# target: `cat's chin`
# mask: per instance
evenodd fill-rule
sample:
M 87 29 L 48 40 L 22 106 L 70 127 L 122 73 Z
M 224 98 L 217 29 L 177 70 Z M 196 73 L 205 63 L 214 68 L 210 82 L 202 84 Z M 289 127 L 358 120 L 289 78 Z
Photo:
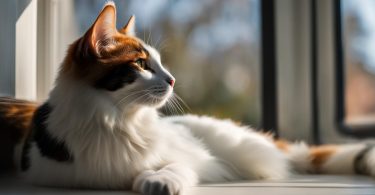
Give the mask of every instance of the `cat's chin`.
M 160 108 L 165 105 L 168 100 L 170 97 L 170 95 L 162 97 L 155 97 L 150 101 L 145 104 L 149 106 L 151 107 L 158 108 Z
M 173 93 L 173 90 L 167 90 L 164 94 L 160 94 L 156 95 L 151 94 L 147 100 L 148 100 L 145 104 L 152 107 L 159 108 L 165 105 L 166 103 L 171 97 Z

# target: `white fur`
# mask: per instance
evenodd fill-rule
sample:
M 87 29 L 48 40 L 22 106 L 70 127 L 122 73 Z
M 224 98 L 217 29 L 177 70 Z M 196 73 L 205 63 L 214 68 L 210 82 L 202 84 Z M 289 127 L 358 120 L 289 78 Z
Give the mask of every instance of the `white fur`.
M 314 169 L 311 167 L 309 152 L 309 148 L 305 143 L 301 142 L 302 143 L 296 143 L 292 145 L 288 148 L 288 151 L 287 156 L 290 163 L 290 164 L 296 172 L 300 173 L 304 173 L 313 172 L 310 170 Z
M 183 125 L 188 128 L 193 135 L 204 142 L 207 148 L 213 155 L 224 163 L 229 165 L 235 173 L 239 175 L 241 179 L 274 179 L 285 178 L 288 174 L 288 165 L 285 157 L 275 146 L 272 142 L 265 137 L 253 131 L 252 129 L 244 127 L 240 127 L 229 120 L 220 120 L 204 116 L 200 117 L 192 115 L 188 115 L 184 116 L 179 116 L 166 119 L 167 121 Z M 211 182 L 217 182 L 217 179 L 207 178 L 202 177 L 202 179 Z M 232 178 L 231 180 L 236 179 L 240 179 L 238 178 Z M 213 170 L 217 172 L 221 170 Z
M 375 165 L 375 151 L 373 148 L 368 154 L 366 159 L 365 160 L 369 169 L 368 172 L 369 170 L 369 175 L 373 176 L 374 178 L 375 176 L 375 166 L 372 165 Z
M 322 173 L 335 174 L 355 174 L 353 167 L 354 160 L 358 153 L 363 149 L 364 149 L 365 145 L 361 144 L 353 144 L 349 145 L 342 145 L 335 154 L 332 155 L 324 164 L 321 169 Z

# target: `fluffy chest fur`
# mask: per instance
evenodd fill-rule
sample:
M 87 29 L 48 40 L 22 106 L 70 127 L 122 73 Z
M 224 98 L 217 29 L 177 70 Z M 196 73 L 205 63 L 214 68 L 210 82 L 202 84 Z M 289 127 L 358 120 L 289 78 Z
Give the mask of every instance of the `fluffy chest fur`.
M 160 118 L 156 110 L 151 108 L 119 110 L 103 96 L 97 94 L 89 88 L 77 84 L 73 86 L 61 85 L 56 87 L 51 93 L 49 102 L 50 110 L 43 121 L 37 121 L 44 124 L 49 135 L 59 143 L 63 143 L 71 157 L 70 161 L 59 162 L 59 160 L 40 152 L 41 148 L 36 142 L 32 142 L 30 151 L 31 159 L 31 166 L 25 173 L 31 178 L 40 177 L 34 182 L 44 184 L 48 183 L 55 186 L 82 186 L 102 188 L 129 189 L 135 177 L 143 170 L 157 170 L 171 163 L 185 164 L 193 169 L 200 170 L 209 165 L 210 160 L 214 163 L 215 159 L 208 151 L 198 138 L 194 137 L 190 130 L 185 127 Z M 39 163 L 51 165 L 48 169 L 38 166 Z M 75 98 L 79 93 L 81 98 Z M 65 93 L 62 97 L 60 93 Z
M 50 103 L 51 111 L 45 122 L 47 130 L 54 138 L 64 143 L 71 154 L 73 158 L 73 162 L 66 162 L 65 164 L 75 170 L 73 174 L 77 181 L 71 181 L 75 185 L 83 185 L 92 186 L 91 182 L 100 188 L 105 187 L 110 187 L 123 188 L 125 184 L 130 182 L 141 170 L 155 168 L 162 166 L 164 162 L 160 157 L 158 150 L 158 131 L 155 127 L 158 116 L 154 110 L 137 110 L 137 113 L 129 113 L 119 110 L 93 91 L 82 86 L 69 86 L 69 90 L 65 86 L 57 87 L 51 94 Z M 88 98 L 74 98 L 78 93 Z M 65 93 L 62 99 L 59 93 Z M 44 159 L 53 161 L 56 159 Z M 41 155 L 41 159 L 46 158 Z

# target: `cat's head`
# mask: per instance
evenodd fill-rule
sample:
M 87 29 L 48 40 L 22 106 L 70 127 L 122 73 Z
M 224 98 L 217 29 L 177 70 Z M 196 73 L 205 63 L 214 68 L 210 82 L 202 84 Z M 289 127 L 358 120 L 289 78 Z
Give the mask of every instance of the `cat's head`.
M 107 94 L 116 103 L 124 105 L 143 105 L 159 107 L 165 103 L 172 94 L 175 80 L 171 74 L 163 67 L 158 51 L 145 43 L 135 36 L 135 18 L 133 15 L 121 30 L 116 30 L 116 8 L 114 2 L 109 2 L 104 7 L 94 23 L 87 32 L 70 47 L 68 54 L 61 68 L 60 76 L 67 77 L 86 84 L 101 93 Z

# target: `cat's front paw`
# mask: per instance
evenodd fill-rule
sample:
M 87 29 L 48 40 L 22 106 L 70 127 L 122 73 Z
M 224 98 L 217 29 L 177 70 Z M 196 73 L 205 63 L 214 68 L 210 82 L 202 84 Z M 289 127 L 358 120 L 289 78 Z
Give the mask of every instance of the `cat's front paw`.
M 136 191 L 140 192 L 144 195 L 181 195 L 183 190 L 183 186 L 178 180 L 175 175 L 172 174 L 168 172 L 160 171 L 157 172 L 148 170 L 139 175 L 135 180 L 133 186 L 133 190 Z

